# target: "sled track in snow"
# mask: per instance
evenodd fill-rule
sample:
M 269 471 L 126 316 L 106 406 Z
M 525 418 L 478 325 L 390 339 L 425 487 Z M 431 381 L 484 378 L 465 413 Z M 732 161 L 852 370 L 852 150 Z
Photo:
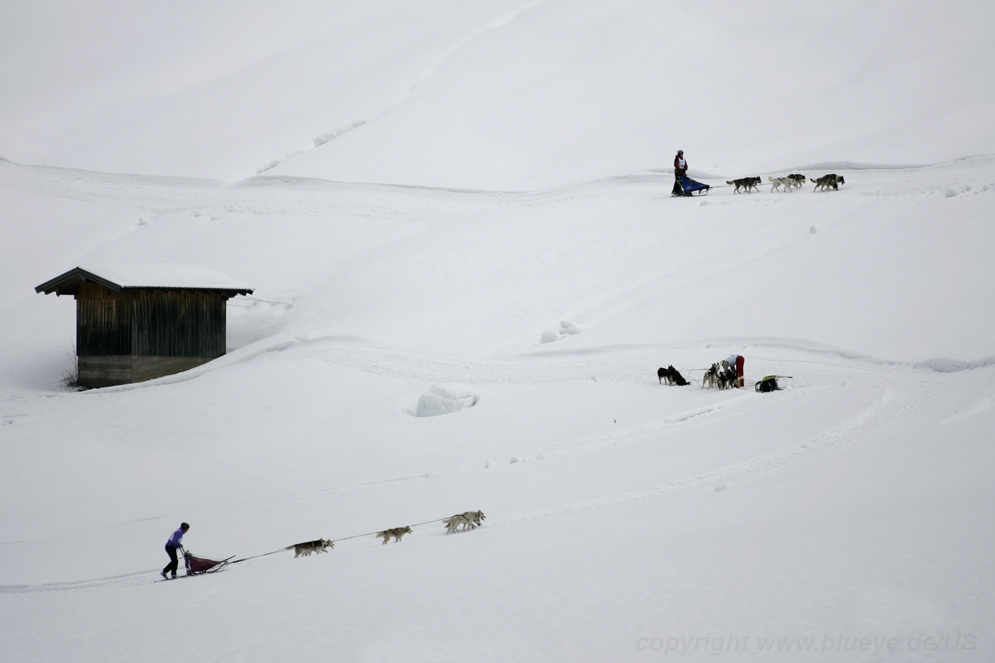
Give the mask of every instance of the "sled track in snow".
M 158 571 L 150 570 L 114 576 L 72 582 L 31 584 L 0 585 L 0 596 L 57 592 L 74 592 L 106 588 L 122 588 L 148 584 L 155 581 L 151 579 Z
M 911 372 L 911 378 L 897 381 L 890 385 L 871 379 L 882 392 L 876 400 L 835 425 L 783 449 L 725 468 L 636 491 L 516 513 L 488 515 L 488 529 L 499 528 L 533 520 L 568 517 L 604 510 L 623 508 L 637 504 L 675 500 L 729 489 L 810 463 L 853 444 L 872 443 L 886 436 L 905 434 L 917 426 L 916 413 L 924 410 L 944 387 L 946 376 L 928 372 Z M 57 583 L 0 585 L 0 596 L 129 588 L 152 583 L 156 571 L 150 570 L 87 580 Z M 692 420 L 725 409 L 721 404 L 662 419 L 659 426 L 645 425 L 627 432 L 615 433 L 609 436 L 632 439 L 657 433 L 659 428 Z M 598 446 L 615 444 L 601 436 L 590 441 Z M 469 471 L 493 471 L 488 468 Z
M 576 515 L 598 510 L 618 508 L 649 501 L 672 500 L 721 491 L 810 463 L 827 454 L 833 453 L 851 444 L 870 443 L 887 435 L 893 435 L 915 428 L 914 415 L 934 399 L 941 385 L 919 381 L 909 392 L 901 393 L 893 389 L 884 388 L 882 395 L 873 405 L 855 413 L 843 421 L 819 433 L 778 451 L 711 472 L 659 485 L 651 488 L 618 495 L 556 506 L 518 514 L 492 517 L 491 524 L 498 526 L 522 521 Z

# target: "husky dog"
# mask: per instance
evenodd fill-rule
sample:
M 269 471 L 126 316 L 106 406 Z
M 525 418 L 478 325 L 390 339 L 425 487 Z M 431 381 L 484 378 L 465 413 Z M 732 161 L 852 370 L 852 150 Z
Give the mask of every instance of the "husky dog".
M 657 373 L 661 384 L 663 379 L 667 379 L 669 385 L 677 384 L 679 386 L 684 386 L 688 384 L 681 374 L 671 364 L 666 368 L 659 368 Z
M 482 522 L 486 517 L 483 512 L 478 510 L 479 511 L 475 511 L 465 512 L 462 515 L 472 521 L 474 527 L 480 526 Z
M 772 183 L 772 187 L 771 192 L 775 192 L 779 187 L 784 186 L 785 191 L 789 191 L 794 185 L 794 182 L 790 179 L 786 177 L 768 177 L 769 181 Z
M 794 187 L 798 188 L 802 188 L 806 181 L 806 177 L 802 174 L 791 174 L 786 177 L 792 182 Z
M 727 361 L 724 360 L 720 362 L 720 368 L 716 377 L 719 389 L 722 390 L 727 389 L 729 385 L 729 372 L 730 368 Z
M 334 543 L 330 540 L 319 539 L 319 540 L 295 544 L 286 548 L 286 550 L 295 549 L 295 558 L 301 556 L 308 556 L 313 553 L 321 553 L 326 552 L 328 548 L 334 548 Z
M 473 529 L 474 525 L 462 514 L 458 514 L 443 520 L 443 522 L 447 530 L 446 534 L 457 532 L 461 526 L 466 530 L 468 526 Z
M 814 191 L 822 189 L 823 190 L 827 190 L 831 187 L 838 192 L 838 184 L 845 184 L 844 178 L 835 174 L 828 174 L 816 179 L 810 179 L 810 181 L 816 184 Z
M 482 511 L 471 511 L 455 515 L 443 521 L 447 529 L 447 534 L 456 532 L 461 526 L 463 530 L 470 529 L 474 529 L 482 524 L 486 517 Z
M 730 387 L 737 388 L 741 386 L 739 377 L 736 370 L 734 368 L 730 367 L 727 372 L 726 378 L 727 382 Z
M 738 386 L 738 376 L 735 368 L 723 360 L 721 363 L 722 368 L 718 374 L 719 389 L 726 389 Z
M 666 368 L 668 383 L 672 385 L 676 384 L 678 386 L 684 386 L 689 385 L 687 381 L 680 373 L 680 372 L 671 365 Z
M 398 527 L 390 529 L 377 533 L 377 538 L 383 538 L 383 545 L 386 545 L 392 536 L 399 543 L 404 535 L 413 531 L 409 525 L 404 527 Z
M 707 385 L 712 388 L 718 387 L 720 369 L 719 364 L 713 363 L 711 367 L 706 372 L 703 379 L 702 388 L 703 388 Z
M 727 184 L 735 186 L 734 193 L 739 193 L 741 188 L 748 193 L 753 189 L 760 191 L 757 187 L 763 181 L 758 177 L 748 177 L 744 178 L 741 178 L 726 182 Z

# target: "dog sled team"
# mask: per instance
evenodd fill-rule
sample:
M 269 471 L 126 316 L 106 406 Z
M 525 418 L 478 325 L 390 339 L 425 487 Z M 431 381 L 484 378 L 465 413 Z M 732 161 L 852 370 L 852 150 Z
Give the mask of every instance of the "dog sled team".
M 219 561 L 194 557 L 184 550 L 181 542 L 183 537 L 191 527 L 184 521 L 166 543 L 165 548 L 171 562 L 159 573 L 164 580 L 177 578 L 178 558 L 177 551 L 182 551 L 186 562 L 188 576 L 209 573 L 229 564 L 232 557 Z M 481 526 L 486 517 L 481 510 L 461 513 L 441 520 L 446 529 L 446 534 L 475 529 Z M 264 555 L 268 555 L 285 550 L 295 550 L 295 558 L 323 553 L 334 548 L 334 540 L 319 539 L 311 541 L 298 543 Z M 387 529 L 376 533 L 376 537 L 383 539 L 384 546 L 392 539 L 399 543 L 405 535 L 413 532 L 411 525 Z M 236 560 L 237 563 L 253 557 Z
M 744 368 L 745 360 L 742 355 L 734 354 L 726 359 L 712 364 L 710 368 L 705 371 L 701 388 L 709 387 L 722 390 L 732 388 L 739 388 L 744 387 Z M 657 372 L 660 385 L 666 380 L 669 385 L 687 386 L 689 382 L 671 365 L 665 368 L 659 368 Z M 769 375 L 754 384 L 755 391 L 759 393 L 768 393 L 782 390 L 778 380 L 793 377 L 781 375 Z
M 700 193 L 709 191 L 709 185 L 699 183 L 687 177 L 688 165 L 682 149 L 678 151 L 674 161 L 675 181 L 672 196 L 688 196 L 694 193 Z M 802 188 L 806 182 L 806 175 L 795 173 L 780 177 L 768 177 L 772 193 L 779 191 L 789 192 L 796 188 Z M 753 176 L 726 181 L 726 184 L 734 187 L 734 195 L 743 192 L 747 193 L 758 192 L 763 180 L 759 177 Z M 808 177 L 808 181 L 815 184 L 813 191 L 839 190 L 839 184 L 845 184 L 845 178 L 836 174 L 827 174 L 814 179 Z
M 744 368 L 745 360 L 743 356 L 735 354 L 720 362 L 714 363 L 706 370 L 702 383 L 702 388 L 707 387 L 721 389 L 744 387 Z M 685 386 L 690 383 L 670 364 L 667 368 L 660 367 L 657 372 L 659 383 L 663 384 L 665 379 L 669 385 Z

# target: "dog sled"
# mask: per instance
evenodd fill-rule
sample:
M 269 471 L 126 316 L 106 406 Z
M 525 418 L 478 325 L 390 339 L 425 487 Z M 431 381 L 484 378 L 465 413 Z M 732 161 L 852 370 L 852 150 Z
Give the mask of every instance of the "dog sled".
M 675 182 L 672 194 L 673 197 L 689 197 L 695 194 L 701 195 L 702 193 L 706 193 L 711 189 L 710 185 L 704 184 L 691 179 L 685 175 Z
M 205 558 L 197 557 L 188 552 L 184 551 L 184 557 L 187 576 L 207 574 L 219 571 L 230 563 L 234 556 L 218 561 Z
M 769 393 L 775 391 L 782 390 L 782 387 L 778 384 L 778 379 L 791 379 L 792 376 L 771 375 L 773 376 L 766 376 L 761 380 L 755 383 L 755 391 L 759 393 Z

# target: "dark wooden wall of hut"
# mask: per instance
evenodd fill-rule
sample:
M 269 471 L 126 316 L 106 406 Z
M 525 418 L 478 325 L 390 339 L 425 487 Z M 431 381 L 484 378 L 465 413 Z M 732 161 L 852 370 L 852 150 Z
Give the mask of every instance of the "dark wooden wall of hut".
M 111 292 L 106 287 L 96 284 L 82 284 L 76 296 L 77 308 L 77 332 L 76 347 L 78 356 L 127 355 L 132 354 L 131 324 L 131 295 Z
M 216 292 L 161 290 L 130 290 L 117 294 L 98 284 L 86 284 L 81 286 L 77 295 L 77 355 L 85 356 L 127 355 L 173 357 L 216 357 L 226 354 L 226 317 L 225 296 Z
M 220 294 L 208 292 L 160 290 L 139 290 L 133 294 L 132 337 L 132 354 L 143 356 L 184 357 L 217 357 L 225 354 L 226 344 L 226 315 L 225 298 Z

